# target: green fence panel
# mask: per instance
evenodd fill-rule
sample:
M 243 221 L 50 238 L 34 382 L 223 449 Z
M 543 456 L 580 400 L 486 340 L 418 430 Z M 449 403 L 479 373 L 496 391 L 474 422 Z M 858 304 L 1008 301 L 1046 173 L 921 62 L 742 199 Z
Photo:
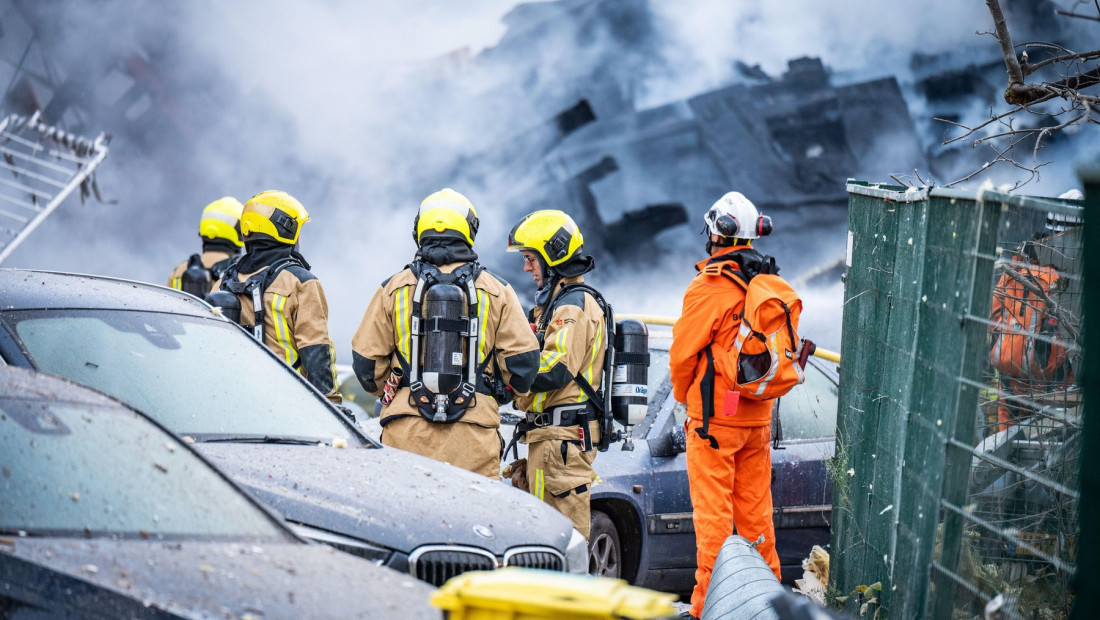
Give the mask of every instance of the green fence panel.
M 883 512 L 896 501 L 904 432 L 905 408 L 909 386 L 905 378 L 910 374 L 917 299 L 909 292 L 907 283 L 919 278 L 919 254 L 924 243 L 922 235 L 924 192 L 906 192 L 905 188 L 851 184 L 849 206 L 849 250 L 843 319 L 845 337 L 839 400 L 842 413 L 838 418 L 837 453 L 830 470 L 834 479 L 834 542 L 830 573 L 836 586 L 844 595 L 858 586 L 886 580 L 892 566 L 883 560 L 893 554 L 894 528 L 881 526 Z M 900 238 L 914 238 L 914 244 L 896 242 Z
M 847 601 L 849 610 L 875 596 L 874 617 L 917 618 L 973 617 L 988 604 L 1000 605 L 1003 617 L 1064 617 L 1069 605 L 1068 579 L 1074 575 L 1081 396 L 1064 378 L 999 377 L 990 364 L 990 329 L 1002 329 L 989 319 L 995 280 L 1016 273 L 1018 260 L 1027 260 L 1028 278 L 1041 268 L 1057 268 L 1063 288 L 1039 300 L 1058 315 L 1054 331 L 1042 331 L 1048 322 L 1026 326 L 1028 343 L 1067 347 L 1071 355 L 1059 368 L 1062 377 L 1071 377 L 1080 360 L 1079 331 L 1083 230 L 1078 203 L 998 193 L 916 189 L 849 181 L 849 230 L 836 455 L 829 468 L 835 482 L 831 584 L 841 596 L 880 581 L 883 587 Z M 1049 588 L 1052 601 L 1041 600 L 1040 588 Z M 1030 259 L 1019 258 L 1024 247 L 1033 251 Z M 1009 285 L 998 283 L 1002 298 Z
M 928 571 L 911 569 L 930 566 L 937 530 L 941 494 L 945 480 L 957 482 L 965 490 L 969 475 L 970 455 L 956 461 L 954 470 L 946 470 L 948 439 L 954 435 L 959 411 L 976 411 L 978 395 L 972 383 L 960 382 L 958 377 L 968 377 L 976 383 L 986 354 L 986 325 L 963 320 L 977 306 L 979 314 L 987 315 L 991 290 L 992 261 L 978 259 L 979 254 L 991 255 L 996 242 L 996 205 L 943 195 L 939 190 L 932 190 L 929 200 L 924 276 L 920 289 L 921 301 L 915 369 L 912 379 L 914 396 L 903 465 L 901 503 L 898 509 L 898 548 L 895 561 L 897 567 L 905 567 L 892 582 L 889 611 L 894 618 L 922 618 L 928 589 Z

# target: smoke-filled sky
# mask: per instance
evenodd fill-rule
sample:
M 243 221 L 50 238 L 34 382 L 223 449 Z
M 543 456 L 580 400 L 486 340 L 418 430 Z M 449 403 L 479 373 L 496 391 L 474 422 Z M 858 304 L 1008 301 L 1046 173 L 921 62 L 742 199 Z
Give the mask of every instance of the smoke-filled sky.
M 112 152 L 98 172 L 99 186 L 110 204 L 81 204 L 73 197 L 4 263 L 8 266 L 91 272 L 162 283 L 176 263 L 200 249 L 195 229 L 202 206 L 225 194 L 245 199 L 265 189 L 284 189 L 302 200 L 314 219 L 302 232 L 303 251 L 327 290 L 332 330 L 341 362 L 350 360 L 350 338 L 376 285 L 412 259 L 411 220 L 420 199 L 447 184 L 468 194 L 478 207 L 482 222 L 477 248 L 505 278 L 523 281 L 520 260 L 500 256 L 506 232 L 521 213 L 508 209 L 526 187 L 471 173 L 465 162 L 496 149 L 576 101 L 602 66 L 619 81 L 593 100 L 599 118 L 603 101 L 628 100 L 636 110 L 665 105 L 741 80 L 734 60 L 779 76 L 792 58 L 818 55 L 837 80 L 853 81 L 895 75 L 905 89 L 913 53 L 942 54 L 964 66 L 976 55 L 997 59 L 993 40 L 974 33 L 991 27 L 984 2 L 951 0 L 911 3 L 868 0 L 760 2 L 720 0 L 567 0 L 551 4 L 587 26 L 571 29 L 530 19 L 532 7 L 507 0 L 467 0 L 463 2 L 330 0 L 318 2 L 103 0 L 99 2 L 0 0 L 1 47 L 6 61 L 22 56 L 15 21 L 30 21 L 48 56 L 46 73 L 61 81 L 90 76 L 80 132 L 113 134 Z M 618 310 L 673 314 L 702 249 L 696 223 L 710 203 L 686 204 L 692 222 L 656 238 L 674 250 L 643 271 L 632 271 L 598 256 L 604 275 L 597 280 Z M 794 277 L 844 254 L 843 211 L 769 249 Z M 816 340 L 837 349 L 841 288 L 807 291 L 805 323 L 828 333 Z M 1076 183 L 1071 165 L 1058 162 L 1027 193 L 1055 196 Z M 153 69 L 139 81 L 146 97 L 121 111 L 112 106 L 134 76 L 134 53 Z M 909 111 L 919 123 L 926 116 L 912 99 Z M 785 214 L 776 221 L 801 223 L 797 214 Z

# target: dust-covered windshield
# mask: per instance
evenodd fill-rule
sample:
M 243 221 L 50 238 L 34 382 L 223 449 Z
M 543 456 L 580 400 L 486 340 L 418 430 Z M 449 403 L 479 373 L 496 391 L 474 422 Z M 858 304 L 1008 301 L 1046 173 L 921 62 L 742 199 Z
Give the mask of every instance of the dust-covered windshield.
M 127 409 L 0 397 L 0 533 L 63 536 L 110 536 L 150 538 L 195 537 L 221 539 L 291 540 L 288 534 L 205 463 L 169 434 Z
M 10 315 L 16 332 L 38 370 L 98 389 L 153 417 L 178 434 L 203 439 L 246 437 L 256 440 L 288 438 L 294 441 L 332 441 L 336 439 L 359 443 L 318 395 L 291 376 L 288 368 L 232 326 L 219 321 L 164 313 L 111 310 L 61 310 L 24 312 Z

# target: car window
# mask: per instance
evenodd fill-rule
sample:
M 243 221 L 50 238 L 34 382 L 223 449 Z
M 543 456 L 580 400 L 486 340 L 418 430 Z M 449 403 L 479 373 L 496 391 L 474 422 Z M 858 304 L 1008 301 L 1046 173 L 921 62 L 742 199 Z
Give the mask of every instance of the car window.
M 804 383 L 794 388 L 779 400 L 779 410 L 783 439 L 803 439 L 834 436 L 836 427 L 838 392 L 836 384 L 812 363 L 806 366 L 806 378 Z
M 648 370 L 648 394 L 651 396 L 657 393 L 660 385 L 668 379 L 670 374 L 669 363 L 669 354 L 667 350 L 653 349 L 651 347 L 650 352 L 650 364 Z
M 783 439 L 805 439 L 821 437 L 831 437 L 835 435 L 838 397 L 837 386 L 821 370 L 811 363 L 806 366 L 806 381 L 801 385 L 797 386 L 779 400 L 779 413 L 781 419 Z M 686 418 L 686 405 L 678 402 L 673 405 L 673 414 L 678 425 L 682 424 Z
M 98 389 L 151 416 L 179 435 L 192 435 L 292 437 L 330 442 L 335 438 L 358 442 L 319 396 L 287 374 L 288 369 L 232 326 L 219 321 L 164 313 L 129 311 L 74 311 L 27 312 L 15 315 L 15 329 L 38 370 Z
M 293 540 L 273 520 L 176 439 L 127 409 L 5 398 L 0 400 L 0 531 L 10 534 L 18 533 L 60 535 L 115 535 L 125 537 L 176 537 L 249 538 L 260 540 Z

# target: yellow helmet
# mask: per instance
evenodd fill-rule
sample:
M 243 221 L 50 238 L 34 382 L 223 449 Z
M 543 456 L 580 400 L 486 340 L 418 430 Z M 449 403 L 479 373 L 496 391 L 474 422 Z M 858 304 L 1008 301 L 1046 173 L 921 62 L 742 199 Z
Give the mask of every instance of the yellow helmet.
M 243 243 L 241 239 L 240 222 L 243 206 L 236 198 L 226 196 L 210 203 L 204 208 L 199 226 L 199 233 L 202 237 L 212 239 L 226 239 L 238 247 L 242 247 Z
M 451 237 L 460 239 L 473 246 L 479 224 L 476 210 L 470 201 L 462 194 L 450 188 L 445 188 L 430 195 L 422 201 L 417 215 L 414 221 L 413 231 L 414 239 L 419 246 L 425 236 Z
M 508 236 L 508 251 L 513 252 L 528 250 L 538 253 L 549 267 L 555 267 L 568 261 L 582 251 L 583 237 L 577 225 L 569 215 L 559 210 L 540 210 L 527 215 L 514 226 Z
M 301 226 L 310 220 L 308 213 L 300 202 L 286 192 L 275 190 L 268 190 L 255 195 L 244 205 L 241 220 L 241 231 L 246 238 L 256 233 L 265 234 L 285 244 L 295 244 L 299 237 Z

